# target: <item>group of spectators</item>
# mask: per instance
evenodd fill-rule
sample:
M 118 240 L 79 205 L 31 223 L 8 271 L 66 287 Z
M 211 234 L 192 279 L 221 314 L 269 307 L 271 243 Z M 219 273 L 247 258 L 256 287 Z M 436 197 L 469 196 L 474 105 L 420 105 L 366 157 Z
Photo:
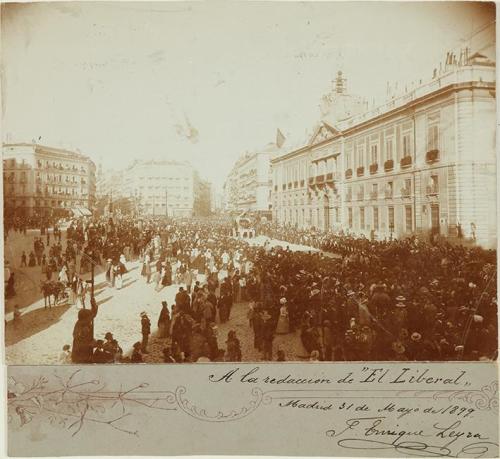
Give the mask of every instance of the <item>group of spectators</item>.
M 78 271 L 87 270 L 91 263 L 106 266 L 106 273 L 121 271 L 124 260 L 139 259 L 144 280 L 158 291 L 174 283 L 179 288 L 173 305 L 163 304 L 158 319 L 158 338 L 164 340 L 163 362 L 234 361 L 249 360 L 243 353 L 237 330 L 230 330 L 225 338 L 218 336 L 218 324 L 230 322 L 233 305 L 243 302 L 248 309 L 246 323 L 254 337 L 252 344 L 263 360 L 303 359 L 328 361 L 413 360 L 491 360 L 497 356 L 496 252 L 444 242 L 434 243 L 414 237 L 400 240 L 379 241 L 311 230 L 299 230 L 268 225 L 259 228 L 259 232 L 280 240 L 316 247 L 321 251 L 293 251 L 286 247 L 257 246 L 233 236 L 233 222 L 226 220 L 168 219 L 164 217 L 138 221 L 124 217 L 119 220 L 91 219 L 77 221 L 68 229 L 66 249 L 54 254 L 58 268 L 66 266 L 70 282 L 73 264 L 80 253 Z M 142 340 L 134 345 L 131 361 L 140 363 L 147 352 L 151 324 L 145 312 L 141 317 Z M 274 344 L 276 334 L 294 334 L 302 348 L 297 355 L 286 355 L 286 350 L 278 350 Z M 87 332 L 85 345 L 88 362 L 94 361 L 93 352 L 106 344 L 90 340 Z M 89 331 L 98 308 L 92 307 L 82 314 L 82 322 Z M 72 353 L 77 354 L 81 348 L 76 325 Z

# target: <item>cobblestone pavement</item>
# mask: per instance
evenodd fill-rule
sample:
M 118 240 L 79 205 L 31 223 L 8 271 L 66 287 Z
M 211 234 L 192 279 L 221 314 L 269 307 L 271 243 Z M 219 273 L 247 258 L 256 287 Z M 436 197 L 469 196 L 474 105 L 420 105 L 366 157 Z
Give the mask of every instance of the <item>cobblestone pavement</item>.
M 252 361 L 256 362 L 262 360 L 262 354 L 254 348 L 253 344 L 254 336 L 247 319 L 248 303 L 238 303 L 233 306 L 230 319 L 227 323 L 222 324 L 218 323 L 218 338 L 219 348 L 225 349 L 226 345 L 227 334 L 231 330 L 235 330 L 238 338 L 240 341 L 243 361 Z M 283 335 L 276 335 L 273 344 L 273 359 L 276 360 L 278 350 L 281 349 L 285 352 L 286 360 L 305 360 L 300 342 L 300 332 L 296 332 Z M 155 336 L 150 340 L 149 349 L 150 353 L 144 356 L 144 361 L 148 363 L 161 363 L 163 359 L 162 351 L 169 342 L 166 338 L 159 338 Z
M 152 284 L 146 284 L 145 280 L 140 274 L 139 262 L 131 262 L 127 264 L 129 271 L 124 277 L 123 288 L 119 290 L 107 286 L 104 273 L 95 276 L 96 289 L 95 296 L 100 308 L 94 324 L 94 335 L 96 339 L 102 339 L 107 331 L 111 331 L 125 353 L 129 353 L 134 343 L 141 340 L 140 312 L 145 310 L 150 317 L 153 335 L 150 339 L 150 354 L 145 356 L 145 361 L 149 363 L 161 363 L 166 340 L 155 337 L 157 329 L 157 322 L 161 307 L 161 301 L 166 300 L 171 307 L 179 286 L 173 285 L 156 292 Z M 71 305 L 67 303 L 48 309 L 44 308 L 43 299 L 39 299 L 30 305 L 19 303 L 23 312 L 21 323 L 16 327 L 10 319 L 12 314 L 7 315 L 8 322 L 5 329 L 6 364 L 56 364 L 64 344 L 72 344 L 72 332 L 81 305 Z M 218 335 L 219 347 L 224 349 L 228 331 L 235 330 L 240 341 L 244 361 L 261 361 L 261 355 L 253 346 L 253 332 L 249 326 L 247 317 L 248 303 L 238 303 L 233 306 L 229 322 L 218 325 Z M 287 360 L 301 360 L 301 349 L 299 332 L 283 335 L 277 335 L 274 341 L 273 352 L 274 360 L 278 349 L 284 349 Z M 18 240 L 13 246 L 12 257 L 20 256 L 20 247 L 26 247 L 26 241 Z M 290 243 L 291 250 L 297 249 Z M 30 235 L 31 245 L 34 236 Z M 37 267 L 28 269 L 41 270 Z
M 146 284 L 145 280 L 140 274 L 139 263 L 128 263 L 129 272 L 124 277 L 123 288 L 119 290 L 107 287 L 104 274 L 96 275 L 96 299 L 99 306 L 99 311 L 94 323 L 94 335 L 96 339 L 102 339 L 107 331 L 111 331 L 125 352 L 131 349 L 134 342 L 141 340 L 140 312 L 146 311 L 150 317 L 153 331 L 155 331 L 162 300 L 166 300 L 171 306 L 178 286 L 169 286 L 159 292 L 155 291 L 153 284 Z M 16 328 L 12 321 L 7 323 L 5 331 L 6 364 L 57 364 L 59 355 L 64 344 L 72 344 L 72 332 L 81 306 L 65 304 L 45 310 L 42 300 L 23 310 L 22 321 Z
M 9 319 L 8 313 L 13 311 L 14 305 L 18 305 L 21 309 L 31 306 L 42 297 L 40 286 L 40 282 L 45 279 L 45 275 L 41 271 L 41 266 L 27 267 L 21 267 L 21 255 L 24 250 L 29 261 L 29 254 L 33 249 L 33 244 L 35 237 L 41 237 L 45 245 L 46 243 L 46 236 L 40 236 L 40 230 L 28 230 L 26 235 L 14 231 L 10 231 L 6 242 L 4 245 L 4 259 L 9 262 L 10 269 L 15 275 L 15 285 L 16 295 L 6 300 L 4 306 L 8 321 Z M 66 245 L 66 231 L 62 232 L 61 242 L 64 248 Z M 50 240 L 52 245 L 55 242 L 50 229 L 51 236 Z M 48 254 L 47 246 L 44 253 Z

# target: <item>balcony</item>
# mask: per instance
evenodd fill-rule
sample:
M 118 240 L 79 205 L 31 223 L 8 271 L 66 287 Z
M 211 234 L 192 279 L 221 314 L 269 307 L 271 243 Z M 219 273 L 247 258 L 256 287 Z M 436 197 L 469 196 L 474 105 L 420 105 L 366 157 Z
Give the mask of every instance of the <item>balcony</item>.
M 429 163 L 433 163 L 439 161 L 439 150 L 435 149 L 433 150 L 431 150 L 426 153 L 426 162 Z
M 391 159 L 384 161 L 384 171 L 387 172 L 392 171 L 394 168 L 394 161 Z
M 378 169 L 378 163 L 374 163 L 370 165 L 369 168 L 370 175 L 373 175 L 377 173 Z
M 410 198 L 411 196 L 411 190 L 407 188 L 401 188 L 401 197 L 404 198 Z
M 401 159 L 400 164 L 402 168 L 410 167 L 412 164 L 412 157 L 410 156 L 406 156 Z
M 426 187 L 426 195 L 429 196 L 436 196 L 439 194 L 439 190 L 437 185 L 430 185 Z
M 373 191 L 371 192 L 370 193 L 370 199 L 373 200 L 377 200 L 378 198 L 378 191 Z
M 364 175 L 364 168 L 365 167 L 361 166 L 357 168 L 356 172 L 358 177 L 360 177 Z

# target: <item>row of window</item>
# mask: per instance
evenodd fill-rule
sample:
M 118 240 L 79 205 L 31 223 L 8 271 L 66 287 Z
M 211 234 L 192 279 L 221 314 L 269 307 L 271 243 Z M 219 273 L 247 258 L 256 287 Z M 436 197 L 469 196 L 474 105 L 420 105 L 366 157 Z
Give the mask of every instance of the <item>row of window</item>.
M 379 207 L 374 207 L 370 208 L 360 207 L 358 211 L 358 218 L 359 218 L 357 226 L 361 231 L 367 229 L 367 223 L 369 217 L 371 219 L 371 223 L 370 228 L 376 231 L 380 229 L 380 219 L 381 213 Z M 405 225 L 405 229 L 408 233 L 413 231 L 413 207 L 409 205 L 404 206 Z M 392 232 L 395 230 L 395 215 L 393 206 L 387 206 L 387 229 Z M 351 230 L 354 226 L 353 217 L 353 207 L 348 207 L 348 226 Z M 367 210 L 371 210 L 371 218 L 367 214 Z
M 400 162 L 402 158 L 411 157 L 413 153 L 413 133 L 410 123 L 401 133 L 401 135 L 396 135 L 393 129 L 385 133 L 382 146 L 379 134 L 372 136 L 368 136 L 351 144 L 346 145 L 344 159 L 344 170 L 355 169 L 362 167 L 367 168 L 371 165 L 382 165 L 387 161 Z M 306 171 L 309 177 L 314 177 L 338 171 L 337 156 L 311 163 L 307 169 L 305 161 L 299 163 L 287 165 L 275 170 L 273 185 L 277 186 L 307 178 Z M 426 141 L 427 152 L 440 149 L 439 117 L 429 117 L 427 128 Z
M 393 233 L 395 229 L 395 211 L 393 205 L 386 208 L 380 208 L 375 206 L 370 208 L 360 207 L 357 212 L 357 221 L 356 227 L 361 230 L 372 229 L 376 231 L 386 228 L 385 222 L 387 222 L 387 229 Z M 293 224 L 301 224 L 305 223 L 305 219 L 306 213 L 305 209 L 295 210 L 290 209 L 282 211 L 282 217 L 283 221 Z M 414 228 L 413 223 L 413 206 L 407 204 L 404 208 L 404 220 L 406 232 L 412 232 Z M 354 209 L 350 206 L 347 210 L 348 229 L 354 229 Z M 310 224 L 320 226 L 320 213 L 314 214 L 311 208 L 309 214 Z M 334 207 L 334 221 L 340 224 L 340 207 Z M 387 217 L 381 225 L 382 213 L 385 209 Z M 329 220 L 329 215 L 325 216 Z
M 145 181 L 144 180 L 150 181 L 152 180 L 171 181 L 177 181 L 181 180 L 188 181 L 189 179 L 189 177 L 174 177 L 156 176 L 152 176 L 148 177 L 139 177 L 139 180 Z
M 83 166 L 70 165 L 59 163 L 61 162 L 37 160 L 37 167 L 46 169 L 50 168 L 54 169 L 71 171 L 83 173 L 87 173 L 87 169 Z M 14 161 L 14 166 L 15 164 L 15 160 L 11 160 Z

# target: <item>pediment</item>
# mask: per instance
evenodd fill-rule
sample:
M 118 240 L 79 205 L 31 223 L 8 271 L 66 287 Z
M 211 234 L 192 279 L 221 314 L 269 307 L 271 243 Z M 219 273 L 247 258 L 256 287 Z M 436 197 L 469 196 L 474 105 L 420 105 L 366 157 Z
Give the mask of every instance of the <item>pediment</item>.
M 310 141 L 309 145 L 311 146 L 323 142 L 327 140 L 332 139 L 338 135 L 340 131 L 323 121 L 316 129 Z

